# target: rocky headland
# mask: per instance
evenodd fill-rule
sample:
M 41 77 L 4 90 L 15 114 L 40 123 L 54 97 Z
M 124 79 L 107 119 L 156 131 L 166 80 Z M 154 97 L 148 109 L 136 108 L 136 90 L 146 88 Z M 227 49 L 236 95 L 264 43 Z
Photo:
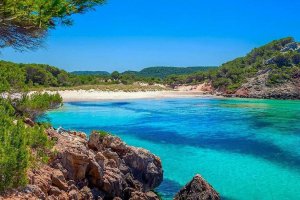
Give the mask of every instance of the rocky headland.
M 295 41 L 293 38 L 282 38 L 284 39 L 274 41 L 261 47 L 254 49 L 244 57 L 241 57 L 225 63 L 214 71 L 192 75 L 175 79 L 170 86 L 176 90 L 182 91 L 199 92 L 220 96 L 231 97 L 253 98 L 270 99 L 300 99 L 300 43 Z
M 49 164 L 36 167 L 28 172 L 29 183 L 24 189 L 12 191 L 0 198 L 7 199 L 116 199 L 145 199 L 154 200 L 160 198 L 152 191 L 163 181 L 163 174 L 162 165 L 160 159 L 146 150 L 129 146 L 124 143 L 120 138 L 109 135 L 102 135 L 98 133 L 92 133 L 88 140 L 84 133 L 74 132 L 65 132 L 59 133 L 53 129 L 48 129 L 47 132 L 52 141 L 56 142 L 54 149 L 55 155 L 53 155 Z
M 133 200 L 157 200 L 161 198 L 153 191 L 163 181 L 163 172 L 161 160 L 147 150 L 126 145 L 120 138 L 107 134 L 93 132 L 88 139 L 85 134 L 80 132 L 64 131 L 58 131 L 51 128 L 46 131 L 50 139 L 55 142 L 53 153 L 49 164 L 43 164 L 28 171 L 29 184 L 25 187 L 8 191 L 0 198 L 1 200 L 14 199 L 36 199 L 59 200 L 66 200 L 70 199 L 81 200 L 103 199 L 124 200 L 128 199 Z M 218 195 L 208 183 L 198 175 L 178 193 L 175 199 L 218 199 Z M 28 124 L 33 123 L 31 120 Z

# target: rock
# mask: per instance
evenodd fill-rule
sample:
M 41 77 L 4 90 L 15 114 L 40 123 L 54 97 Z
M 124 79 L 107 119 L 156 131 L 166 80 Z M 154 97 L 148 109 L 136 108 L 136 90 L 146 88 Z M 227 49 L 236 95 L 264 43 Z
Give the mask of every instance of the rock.
M 103 170 L 98 163 L 94 160 L 90 160 L 87 171 L 88 171 L 87 177 L 89 180 L 90 184 L 94 185 L 96 186 L 101 184 L 103 176 Z
M 76 200 L 82 200 L 83 199 L 81 194 L 80 191 L 74 189 L 68 192 L 69 199 Z
M 146 193 L 138 192 L 134 191 L 136 192 L 132 192 L 131 195 L 132 196 L 128 199 L 133 200 L 158 200 L 160 199 L 154 192 L 150 191 Z
M 62 193 L 62 191 L 58 188 L 54 186 L 51 186 L 49 191 L 48 194 L 51 195 L 56 196 L 60 196 Z
M 139 180 L 139 182 L 143 183 L 144 189 L 146 191 L 148 191 L 156 187 L 162 182 L 163 178 L 163 174 L 162 167 L 160 159 L 152 154 L 148 151 L 143 149 L 133 147 L 129 147 L 129 149 L 128 153 L 123 156 L 123 159 L 131 171 L 132 174 L 135 179 Z
M 51 128 L 46 131 L 49 138 L 56 142 L 54 148 L 58 153 L 53 157 L 48 165 L 43 165 L 38 169 L 29 170 L 28 175 L 30 184 L 27 188 L 26 192 L 14 193 L 6 199 L 14 199 L 13 196 L 20 195 L 26 199 L 73 199 L 88 199 L 117 199 L 137 199 L 154 200 L 158 199 L 157 195 L 151 191 L 161 183 L 163 176 L 162 166 L 159 158 L 144 149 L 131 147 L 127 145 L 119 138 L 111 135 L 103 136 L 96 133 L 91 134 L 89 141 L 80 133 L 65 131 L 58 132 Z
M 270 58 L 264 61 L 264 64 L 267 65 L 275 64 L 275 61 L 273 56 L 272 58 Z
M 52 183 L 51 177 L 52 169 L 48 166 L 46 166 L 38 170 L 36 170 L 34 169 L 28 172 L 29 183 L 38 187 L 45 193 L 43 194 L 47 194 L 49 190 Z
M 90 136 L 88 143 L 89 148 L 98 151 L 104 150 L 109 148 L 110 149 L 114 152 L 118 153 L 118 155 L 122 155 L 127 152 L 127 146 L 120 138 L 112 136 L 112 135 L 103 136 L 97 133 L 98 132 L 93 132 Z
M 56 145 L 56 147 L 59 152 L 59 158 L 58 162 L 62 165 L 62 167 L 66 169 L 68 179 L 70 179 L 76 181 L 81 181 L 85 179 L 86 177 L 86 172 L 90 161 L 89 154 L 89 150 L 87 147 L 87 141 L 84 139 L 75 135 L 66 133 L 65 134 L 60 136 Z
M 35 194 L 33 195 L 40 199 L 46 199 L 46 195 L 45 194 L 41 189 L 41 188 L 35 185 L 27 185 L 24 190 L 25 193 L 29 193 L 30 195 L 30 193 Z
M 68 185 L 63 174 L 60 170 L 54 170 L 52 174 L 52 183 L 53 185 L 58 187 L 61 190 L 67 191 L 68 187 Z
M 103 180 L 103 188 L 102 186 L 103 191 L 109 194 L 109 196 L 113 197 L 118 196 L 124 196 L 123 191 L 127 186 L 124 176 L 120 171 L 119 169 L 115 168 L 107 168 L 104 173 Z
M 69 133 L 79 137 L 83 139 L 87 139 L 86 134 L 82 132 L 70 131 L 69 132 Z
M 157 194 L 151 191 L 150 191 L 146 193 L 146 196 L 148 200 L 159 200 L 160 199 Z
M 114 136 L 108 135 L 104 137 L 96 133 L 92 133 L 89 140 L 88 145 L 91 149 L 103 152 L 97 154 L 96 159 L 99 163 L 104 162 L 105 166 L 112 168 L 105 171 L 104 183 L 107 193 L 111 189 L 115 187 L 114 184 L 116 184 L 120 186 L 123 185 L 120 181 L 122 178 L 118 175 L 122 174 L 120 170 L 110 171 L 114 168 L 118 167 L 125 171 L 129 170 L 132 174 L 132 177 L 142 183 L 144 191 L 148 191 L 156 187 L 161 183 L 163 178 L 163 174 L 161 162 L 159 158 L 144 149 L 127 146 L 120 138 Z M 113 178 L 112 178 L 111 174 L 114 174 Z
M 192 180 L 192 181 L 188 183 L 185 187 L 180 190 L 175 197 L 174 200 L 218 200 L 220 199 L 219 195 L 212 187 L 212 186 L 207 183 L 200 175 L 196 175 Z
M 246 89 L 248 88 L 242 88 L 238 89 L 235 93 L 235 95 L 238 97 L 247 97 L 249 94 L 248 90 Z
M 93 200 L 94 198 L 94 196 L 91 189 L 89 187 L 85 186 L 86 187 L 83 187 L 80 191 L 82 195 L 82 198 L 86 200 Z
M 35 122 L 29 118 L 25 118 L 23 121 L 23 122 L 31 127 L 33 127 L 35 124 Z
M 260 70 L 254 78 L 249 78 L 246 83 L 245 83 L 233 94 L 227 96 L 234 96 L 246 98 L 264 98 L 285 99 L 300 99 L 300 79 L 296 77 L 293 81 L 290 80 L 285 82 L 278 85 L 270 86 L 268 84 L 268 79 L 270 72 L 271 74 L 271 69 L 266 69 L 268 70 Z
M 300 48 L 298 43 L 296 42 L 292 42 L 287 44 L 281 49 L 281 52 L 294 51 L 299 50 L 299 48 Z

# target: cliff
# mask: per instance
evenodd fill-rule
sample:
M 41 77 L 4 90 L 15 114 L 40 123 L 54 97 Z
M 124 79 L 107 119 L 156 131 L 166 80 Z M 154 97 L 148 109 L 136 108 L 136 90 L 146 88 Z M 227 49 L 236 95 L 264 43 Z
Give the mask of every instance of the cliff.
M 152 190 L 162 182 L 163 178 L 163 172 L 160 159 L 146 150 L 129 146 L 124 143 L 120 138 L 109 135 L 102 135 L 94 132 L 87 141 L 85 134 L 76 132 L 65 132 L 59 133 L 53 129 L 48 129 L 47 132 L 52 141 L 56 142 L 54 148 L 56 153 L 52 158 L 49 164 L 36 167 L 28 172 L 29 183 L 25 188 L 8 192 L 1 198 L 6 199 L 116 199 L 129 199 L 154 200 L 159 198 Z

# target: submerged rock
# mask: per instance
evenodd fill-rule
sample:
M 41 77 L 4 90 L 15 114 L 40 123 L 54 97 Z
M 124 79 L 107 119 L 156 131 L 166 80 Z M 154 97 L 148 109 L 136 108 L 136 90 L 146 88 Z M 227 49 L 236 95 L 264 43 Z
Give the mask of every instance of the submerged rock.
M 192 181 L 188 183 L 185 187 L 181 189 L 175 197 L 174 200 L 219 200 L 220 198 L 218 193 L 213 189 L 211 185 L 204 180 L 200 175 L 196 175 L 192 180 Z

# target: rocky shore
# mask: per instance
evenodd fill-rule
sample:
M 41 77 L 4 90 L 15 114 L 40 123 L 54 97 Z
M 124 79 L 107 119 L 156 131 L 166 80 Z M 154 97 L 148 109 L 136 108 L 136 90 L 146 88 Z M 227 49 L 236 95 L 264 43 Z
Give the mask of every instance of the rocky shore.
M 271 99 L 300 99 L 300 78 L 298 79 L 291 80 L 281 84 L 273 86 L 268 86 L 267 82 L 267 78 L 270 72 L 266 71 L 262 71 L 254 78 L 249 78 L 247 82 L 248 83 L 243 84 L 235 93 L 231 94 L 225 94 L 224 96 L 234 97 L 249 98 Z
M 99 199 L 145 199 L 154 200 L 160 198 L 152 191 L 163 181 L 163 173 L 161 161 L 158 157 L 143 149 L 129 146 L 124 143 L 120 138 L 109 135 L 103 135 L 96 133 L 92 134 L 88 141 L 85 134 L 76 132 L 70 133 L 59 133 L 53 129 L 48 129 L 47 132 L 52 141 L 56 141 L 55 148 L 56 155 L 53 156 L 50 164 L 41 166 L 28 172 L 29 181 L 29 185 L 20 191 L 15 191 L 3 197 L 5 199 Z
M 92 133 L 88 140 L 85 134 L 80 132 L 60 131 L 59 133 L 51 128 L 46 131 L 50 139 L 55 142 L 54 148 L 54 152 L 49 163 L 36 167 L 28 172 L 29 184 L 24 188 L 12 190 L 0 197 L 1 200 L 14 199 L 31 199 L 64 200 L 72 199 L 77 200 L 93 200 L 91 199 L 104 200 L 108 199 L 117 200 L 157 200 L 161 198 L 153 191 L 163 181 L 163 173 L 162 164 L 159 158 L 148 151 L 147 150 L 126 145 L 120 138 L 111 135 L 96 132 Z M 203 179 L 198 174 L 193 180 L 178 193 L 175 199 L 199 199 L 203 200 L 210 199 L 220 199 L 216 191 Z

